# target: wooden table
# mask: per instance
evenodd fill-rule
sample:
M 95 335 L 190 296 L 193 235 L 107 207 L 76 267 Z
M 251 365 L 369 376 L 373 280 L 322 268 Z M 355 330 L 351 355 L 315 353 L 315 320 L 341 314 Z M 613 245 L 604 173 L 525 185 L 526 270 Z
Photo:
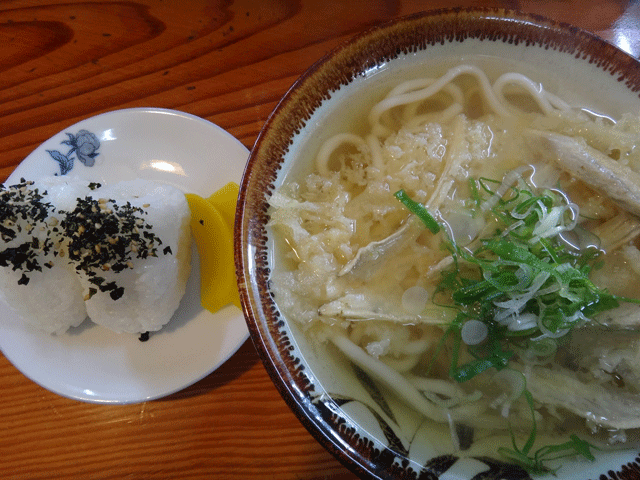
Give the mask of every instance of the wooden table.
M 344 2 L 267 0 L 213 1 L 200 0 L 3 0 L 0 4 L 0 180 L 4 180 L 23 158 L 50 136 L 80 120 L 102 112 L 128 107 L 162 107 L 189 112 L 220 125 L 250 149 L 267 117 L 286 90 L 307 67 L 353 34 L 388 19 L 426 9 L 451 6 L 450 0 L 418 1 L 349 0 Z M 276 479 L 350 479 L 355 477 L 328 453 L 304 429 L 276 391 L 249 340 L 221 368 L 188 389 L 161 400 L 125 406 L 88 404 L 62 398 L 29 381 L 0 354 L 0 478 L 22 479 L 53 478 L 137 479 L 141 478 Z M 591 0 L 512 0 L 485 2 L 468 0 L 457 5 L 492 5 L 541 14 L 587 29 L 632 54 L 640 57 L 640 6 L 639 2 Z

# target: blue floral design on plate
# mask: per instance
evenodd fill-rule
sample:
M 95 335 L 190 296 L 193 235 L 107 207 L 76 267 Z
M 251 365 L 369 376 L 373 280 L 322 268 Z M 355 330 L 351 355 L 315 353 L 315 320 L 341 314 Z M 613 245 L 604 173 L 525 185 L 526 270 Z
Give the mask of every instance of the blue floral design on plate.
M 53 159 L 59 164 L 60 170 L 60 175 L 65 175 L 73 169 L 75 159 L 73 156 L 74 152 L 77 157 L 85 166 L 90 167 L 94 165 L 95 159 L 99 154 L 100 142 L 94 133 L 82 129 L 75 135 L 66 132 L 69 140 L 63 140 L 61 144 L 70 146 L 72 148 L 65 154 L 57 150 L 46 150 Z

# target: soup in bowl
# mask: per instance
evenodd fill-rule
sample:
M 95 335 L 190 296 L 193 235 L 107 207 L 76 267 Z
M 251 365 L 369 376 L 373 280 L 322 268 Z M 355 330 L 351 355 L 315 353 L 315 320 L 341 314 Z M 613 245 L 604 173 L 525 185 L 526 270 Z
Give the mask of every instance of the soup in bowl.
M 252 151 L 241 186 L 236 222 L 236 265 L 241 298 L 254 343 L 279 392 L 310 432 L 348 467 L 365 478 L 525 478 L 553 474 L 563 478 L 595 478 L 606 472 L 639 470 L 640 397 L 640 66 L 636 60 L 588 33 L 538 17 L 495 10 L 449 10 L 403 18 L 357 36 L 317 63 L 296 82 L 269 118 Z

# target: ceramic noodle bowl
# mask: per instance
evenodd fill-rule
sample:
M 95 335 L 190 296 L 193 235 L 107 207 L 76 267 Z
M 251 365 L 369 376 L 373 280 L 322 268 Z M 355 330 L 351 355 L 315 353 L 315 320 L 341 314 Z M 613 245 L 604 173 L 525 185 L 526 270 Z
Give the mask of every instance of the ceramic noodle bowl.
M 531 474 L 488 448 L 486 454 L 469 455 L 466 444 L 452 449 L 447 427 L 438 427 L 371 380 L 369 376 L 329 345 L 312 343 L 293 314 L 285 314 L 272 288 L 272 274 L 285 267 L 282 241 L 269 225 L 269 199 L 283 183 L 301 178 L 315 169 L 314 154 L 325 140 L 339 132 L 358 129 L 358 123 L 385 92 L 403 79 L 442 74 L 451 66 L 470 61 L 486 70 L 518 71 L 569 103 L 616 118 L 626 112 L 640 112 L 640 64 L 633 58 L 587 32 L 535 16 L 500 10 L 457 9 L 403 17 L 358 35 L 323 58 L 302 75 L 282 99 L 266 123 L 252 151 L 241 186 L 235 229 L 235 257 L 240 293 L 252 339 L 276 387 L 295 414 L 316 439 L 350 469 L 363 478 L 422 478 L 437 479 L 530 478 Z M 595 461 L 567 459 L 557 473 L 559 479 L 616 478 L 615 471 L 640 476 L 640 458 L 637 449 L 598 453 Z

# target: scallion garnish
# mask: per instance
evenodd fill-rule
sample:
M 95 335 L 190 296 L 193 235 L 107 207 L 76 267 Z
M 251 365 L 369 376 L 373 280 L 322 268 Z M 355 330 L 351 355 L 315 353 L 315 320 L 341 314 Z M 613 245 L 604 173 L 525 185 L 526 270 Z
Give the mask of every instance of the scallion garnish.
M 520 172 L 508 173 L 510 185 L 489 179 L 469 180 L 470 200 L 467 204 L 474 210 L 472 214 L 487 216 L 485 224 L 498 225 L 488 236 L 476 240 L 476 249 L 461 248 L 453 237 L 443 246 L 450 251 L 454 260 L 451 267 L 443 273 L 437 292 L 441 303 L 459 309 L 459 314 L 445 332 L 436 349 L 431 365 L 440 353 L 446 340 L 453 337 L 449 376 L 459 382 L 465 382 L 491 369 L 504 370 L 516 354 L 543 356 L 554 355 L 559 341 L 574 328 L 584 324 L 594 314 L 617 307 L 621 301 L 639 303 L 640 300 L 618 297 L 595 285 L 588 277 L 602 253 L 596 247 L 570 248 L 560 236 L 563 232 L 571 232 L 576 226 L 579 213 L 577 205 L 570 203 L 564 194 L 548 190 L 540 191 L 523 180 Z M 523 447 L 518 448 L 512 431 L 513 448 L 500 448 L 499 453 L 535 473 L 550 471 L 545 462 L 571 455 L 578 455 L 593 460 L 589 444 L 574 435 L 566 443 L 544 446 L 532 453 L 537 434 L 533 397 L 525 386 L 522 393 L 531 411 L 532 423 L 531 430 Z M 465 341 L 461 333 L 463 325 L 468 321 L 483 322 L 487 328 L 486 338 L 480 342 L 471 341 L 465 346 L 474 359 L 459 366 L 460 351 Z M 400 190 L 394 196 L 434 234 L 440 231 L 440 225 L 425 207 Z M 490 188 L 491 184 L 498 185 L 495 191 Z
M 403 189 L 395 193 L 395 197 L 412 213 L 417 216 L 430 231 L 435 234 L 440 231 L 440 226 L 436 220 L 423 205 L 411 199 Z

